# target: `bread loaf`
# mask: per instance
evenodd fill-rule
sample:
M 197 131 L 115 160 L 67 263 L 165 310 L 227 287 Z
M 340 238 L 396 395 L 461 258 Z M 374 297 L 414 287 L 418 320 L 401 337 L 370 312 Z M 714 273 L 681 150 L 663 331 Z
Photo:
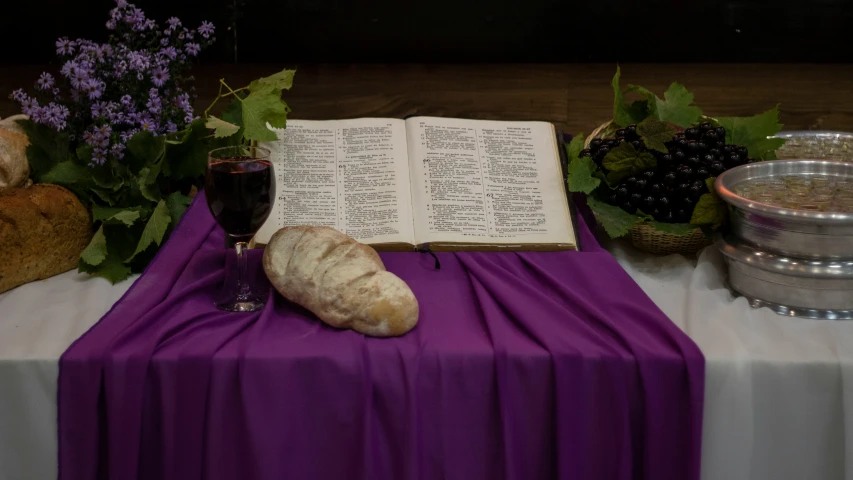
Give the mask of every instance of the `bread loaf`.
M 419 309 L 417 301 L 407 284 L 397 276 L 387 271 L 377 253 L 367 245 L 359 243 L 331 227 L 285 227 L 274 234 L 266 245 L 263 257 L 263 267 L 272 284 L 282 296 L 304 307 L 316 315 L 324 322 L 336 328 L 349 328 L 370 336 L 399 336 L 409 331 L 417 324 Z
M 46 278 L 75 268 L 81 252 L 88 244 L 92 236 L 92 228 L 88 212 L 74 194 L 61 186 L 37 184 L 26 188 L 13 188 L 0 192 L 0 293 L 7 290 L 32 281 Z

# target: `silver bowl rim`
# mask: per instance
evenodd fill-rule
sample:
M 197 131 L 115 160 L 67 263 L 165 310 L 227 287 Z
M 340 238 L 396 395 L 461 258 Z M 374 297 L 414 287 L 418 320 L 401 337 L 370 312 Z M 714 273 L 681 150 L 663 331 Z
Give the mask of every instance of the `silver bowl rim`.
M 805 223 L 814 223 L 832 225 L 853 223 L 853 214 L 834 212 L 814 212 L 791 209 L 749 200 L 738 195 L 728 188 L 726 180 L 745 169 L 758 169 L 763 168 L 762 164 L 768 163 L 781 164 L 788 164 L 837 165 L 846 168 L 853 169 L 853 163 L 840 161 L 809 159 L 791 159 L 787 160 L 768 160 L 739 166 L 725 171 L 717 177 L 714 183 L 714 188 L 720 198 L 734 207 L 750 212 L 782 220 Z
M 853 280 L 853 260 L 820 260 L 789 257 L 761 250 L 739 239 L 733 235 L 717 232 L 714 236 L 714 243 L 718 250 L 725 256 L 736 262 L 764 271 L 796 277 L 824 280 Z
M 789 130 L 785 131 L 781 131 L 769 138 L 807 137 L 814 137 L 831 136 L 849 138 L 853 138 L 853 132 L 829 130 Z

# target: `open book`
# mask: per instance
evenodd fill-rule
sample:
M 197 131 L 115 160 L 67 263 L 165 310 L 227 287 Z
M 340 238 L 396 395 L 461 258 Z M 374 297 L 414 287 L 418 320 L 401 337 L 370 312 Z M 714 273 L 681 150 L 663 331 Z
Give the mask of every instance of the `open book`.
M 262 245 L 281 227 L 295 225 L 327 225 L 379 250 L 396 250 L 428 247 L 433 250 L 576 250 L 575 234 L 566 193 L 555 126 L 545 122 L 511 122 L 411 116 L 408 120 L 381 118 L 315 121 L 289 120 L 286 129 L 276 129 L 279 140 L 259 145 L 270 149 L 276 182 L 276 197 L 271 214 L 254 239 Z

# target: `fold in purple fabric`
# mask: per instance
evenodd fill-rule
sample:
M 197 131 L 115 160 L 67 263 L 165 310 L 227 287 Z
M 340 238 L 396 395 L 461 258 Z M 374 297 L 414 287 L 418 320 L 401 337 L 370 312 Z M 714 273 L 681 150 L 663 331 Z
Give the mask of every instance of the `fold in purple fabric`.
M 200 194 L 155 260 L 111 311 L 65 352 L 60 361 L 59 396 L 59 469 L 61 480 L 328 479 L 365 480 L 452 479 L 526 480 L 537 479 L 699 479 L 704 360 L 694 343 L 663 315 L 608 253 L 600 248 L 582 216 L 576 218 L 584 252 L 440 253 L 441 270 L 434 270 L 432 258 L 418 253 L 382 253 L 385 266 L 407 282 L 420 302 L 420 323 L 404 337 L 382 339 L 330 328 L 303 309 L 283 299 L 264 281 L 259 252 L 250 252 L 253 272 L 270 292 L 267 308 L 254 314 L 217 312 L 212 303 L 234 258 L 225 253 L 222 230 L 216 227 Z

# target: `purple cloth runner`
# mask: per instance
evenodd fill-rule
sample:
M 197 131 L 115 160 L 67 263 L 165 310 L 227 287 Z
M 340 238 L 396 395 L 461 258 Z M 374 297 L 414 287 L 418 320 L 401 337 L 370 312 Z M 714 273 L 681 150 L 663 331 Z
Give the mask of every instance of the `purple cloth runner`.
M 665 317 L 608 253 L 600 248 L 581 216 L 576 220 L 585 251 L 549 253 L 441 253 L 438 272 L 429 256 L 416 253 L 382 253 L 385 266 L 409 283 L 420 304 L 420 324 L 406 336 L 388 339 L 368 338 L 354 332 L 333 330 L 270 290 L 270 304 L 258 313 L 221 313 L 212 306 L 229 258 L 223 246 L 223 238 L 200 195 L 155 260 L 110 312 L 65 352 L 60 361 L 59 396 L 59 470 L 62 480 L 121 479 L 195 480 L 272 479 L 318 480 L 501 479 L 699 479 L 704 359 L 693 342 Z M 258 252 L 252 252 L 253 273 L 262 277 Z

